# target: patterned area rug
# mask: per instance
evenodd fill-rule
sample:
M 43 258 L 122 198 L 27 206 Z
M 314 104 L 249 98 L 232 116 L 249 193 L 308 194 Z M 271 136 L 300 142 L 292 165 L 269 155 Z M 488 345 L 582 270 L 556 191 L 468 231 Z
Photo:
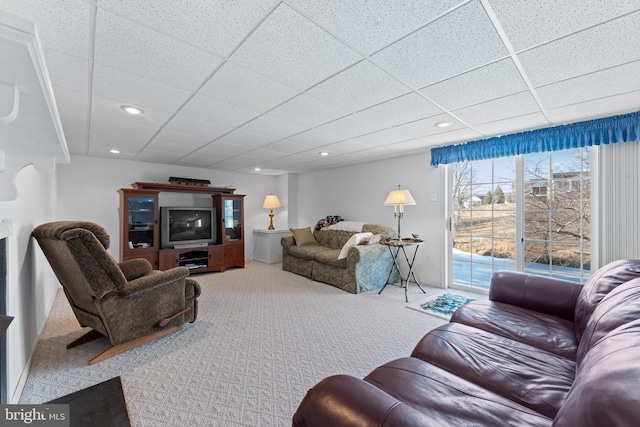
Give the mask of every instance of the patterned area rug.
M 445 319 L 449 320 L 455 311 L 460 307 L 476 299 L 453 291 L 442 291 L 430 296 L 426 299 L 418 302 L 407 305 L 407 307 L 421 312 Z

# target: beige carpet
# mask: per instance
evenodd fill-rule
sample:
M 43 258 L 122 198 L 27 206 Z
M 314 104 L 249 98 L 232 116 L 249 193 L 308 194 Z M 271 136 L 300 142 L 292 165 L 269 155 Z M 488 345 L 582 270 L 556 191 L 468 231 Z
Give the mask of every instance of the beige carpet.
M 381 295 L 374 291 L 356 295 L 281 270 L 281 264 L 269 265 L 251 261 L 246 268 L 193 276 L 202 286 L 198 320 L 181 331 L 92 366 L 87 365 L 89 360 L 110 345 L 105 338 L 68 350 L 64 345 L 83 334 L 63 294 L 59 292 L 41 341 L 36 352 L 20 403 L 43 403 L 120 375 L 132 426 L 290 426 L 293 413 L 308 389 L 324 377 L 339 373 L 363 377 L 379 365 L 396 358 L 408 356 L 419 339 L 427 332 L 446 321 L 405 308 L 404 289 L 389 285 Z M 409 286 L 409 300 L 425 297 L 416 286 Z

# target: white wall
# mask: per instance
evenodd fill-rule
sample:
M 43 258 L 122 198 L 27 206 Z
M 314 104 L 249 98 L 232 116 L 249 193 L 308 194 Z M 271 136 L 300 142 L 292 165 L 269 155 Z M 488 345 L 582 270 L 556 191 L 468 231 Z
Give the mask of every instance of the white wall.
M 431 154 L 426 153 L 343 167 L 323 170 L 299 175 L 297 182 L 297 225 L 301 227 L 314 226 L 318 220 L 329 215 L 341 215 L 345 220 L 362 221 L 397 228 L 397 221 L 393 215 L 393 207 L 384 206 L 384 200 L 390 191 L 396 189 L 398 184 L 410 191 L 416 202 L 416 206 L 406 206 L 401 228 L 404 237 L 408 237 L 412 233 L 417 233 L 426 243 L 420 247 L 414 266 L 417 278 L 422 283 L 434 286 L 440 286 L 444 283 L 445 243 L 444 198 L 442 192 L 444 180 L 444 168 L 433 168 L 429 166 Z M 438 199 L 434 202 L 430 201 L 430 194 L 435 194 Z
M 97 223 L 105 227 L 111 238 L 111 245 L 109 252 L 117 259 L 119 255 L 119 195 L 117 190 L 121 188 L 131 188 L 132 182 L 150 182 L 167 183 L 170 176 L 210 180 L 212 186 L 236 188 L 235 194 L 245 194 L 245 256 L 249 258 L 253 251 L 253 228 L 266 228 L 269 223 L 268 211 L 262 208 L 264 197 L 270 193 L 278 193 L 277 177 L 176 166 L 113 159 L 73 156 L 69 165 L 59 165 L 57 170 L 59 206 L 56 216 L 57 220 L 85 220 Z M 160 200 L 175 206 L 183 195 L 162 193 Z
M 15 318 L 7 331 L 7 395 L 9 403 L 17 403 L 26 378 L 33 354 L 47 320 L 58 286 L 54 276 L 36 242 L 30 236 L 31 231 L 38 225 L 52 220 L 56 209 L 56 173 L 44 173 L 36 171 L 32 166 L 28 166 L 17 173 L 16 182 L 19 194 L 15 201 L 0 202 L 0 218 L 12 220 L 12 233 L 8 239 L 7 252 L 8 281 L 7 286 L 7 314 Z

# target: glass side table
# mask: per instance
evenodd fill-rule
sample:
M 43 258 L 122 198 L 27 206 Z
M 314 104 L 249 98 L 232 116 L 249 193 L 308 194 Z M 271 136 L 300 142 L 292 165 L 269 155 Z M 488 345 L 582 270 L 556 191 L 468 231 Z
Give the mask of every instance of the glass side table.
M 413 266 L 419 247 L 425 242 L 421 240 L 411 239 L 404 239 L 400 240 L 393 240 L 379 243 L 388 248 L 392 257 L 393 261 L 385 284 L 379 292 L 380 295 L 388 284 L 396 285 L 390 281 L 394 269 L 397 270 L 400 280 L 400 284 L 396 286 L 404 287 L 405 295 L 405 301 L 408 302 L 407 290 L 409 282 L 415 283 L 422 292 L 426 293 L 421 286 L 414 273 Z M 398 264 L 398 257 L 400 253 L 402 253 L 409 267 L 409 270 L 406 277 L 403 277 Z M 414 248 L 413 255 L 410 260 L 406 250 L 406 248 Z

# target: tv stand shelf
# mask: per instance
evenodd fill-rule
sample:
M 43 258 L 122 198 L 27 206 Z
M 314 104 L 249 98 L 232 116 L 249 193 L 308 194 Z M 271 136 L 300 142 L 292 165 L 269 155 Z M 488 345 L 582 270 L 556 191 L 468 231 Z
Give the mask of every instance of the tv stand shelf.
M 165 270 L 176 267 L 186 267 L 195 272 L 224 271 L 223 264 L 223 249 L 221 245 L 213 245 L 205 248 L 163 249 L 159 251 L 160 266 L 160 270 Z
M 139 182 L 134 182 L 131 187 L 118 190 L 120 194 L 120 260 L 125 261 L 137 258 L 147 258 L 156 269 L 163 270 L 181 266 L 186 267 L 193 273 L 218 271 L 222 272 L 231 267 L 244 268 L 244 195 L 234 194 L 235 188 Z M 169 249 L 160 249 L 160 235 L 161 223 L 158 196 L 160 192 L 177 192 L 206 195 L 211 195 L 211 205 L 216 211 L 215 218 L 216 232 L 215 245 Z

